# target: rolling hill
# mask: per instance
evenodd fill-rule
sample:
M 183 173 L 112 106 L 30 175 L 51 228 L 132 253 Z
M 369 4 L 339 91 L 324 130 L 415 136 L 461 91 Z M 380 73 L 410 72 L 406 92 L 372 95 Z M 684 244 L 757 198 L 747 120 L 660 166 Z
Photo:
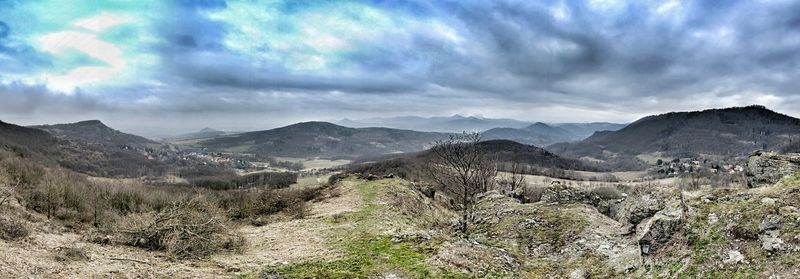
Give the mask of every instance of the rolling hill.
M 49 165 L 58 165 L 82 173 L 96 176 L 119 177 L 135 177 L 152 174 L 162 174 L 167 166 L 162 162 L 149 158 L 145 153 L 145 147 L 156 143 L 140 137 L 126 134 L 116 131 L 103 125 L 97 121 L 84 122 L 36 127 L 46 127 L 46 130 L 0 122 L 0 148 L 24 157 L 31 158 Z
M 450 132 L 459 133 L 464 131 L 471 132 L 483 131 L 497 127 L 504 127 L 521 128 L 529 125 L 532 123 L 511 119 L 497 119 L 472 116 L 452 115 L 454 116 L 436 117 L 427 117 L 411 116 L 395 117 L 373 118 L 356 120 L 344 119 L 336 123 L 350 127 L 386 127 L 400 129 L 407 129 L 420 131 L 443 132 Z
M 58 148 L 60 141 L 47 132 L 42 130 L 20 126 L 0 121 L 0 148 L 14 153 L 24 157 L 33 157 L 39 159 L 44 159 L 58 154 Z
M 209 139 L 226 135 L 233 134 L 228 132 L 218 130 L 206 127 L 196 132 L 192 133 L 183 134 L 169 137 L 163 139 L 164 141 L 169 142 L 180 143 L 184 141 L 200 140 Z
M 155 146 L 160 144 L 156 142 L 143 137 L 125 133 L 118 131 L 107 126 L 99 120 L 89 120 L 73 123 L 49 125 L 30 126 L 33 128 L 43 130 L 48 132 L 54 136 L 61 139 L 76 140 L 88 144 L 110 146 L 134 146 L 138 147 Z
M 288 157 L 309 158 L 314 157 L 351 159 L 366 156 L 370 156 L 393 153 L 404 153 L 424 150 L 437 140 L 447 137 L 446 133 L 424 132 L 385 128 L 351 128 L 324 122 L 304 122 L 288 126 L 269 130 L 250 132 L 235 135 L 216 138 L 192 144 L 191 147 L 206 148 L 210 150 L 253 153 L 258 155 Z
M 571 157 L 605 161 L 615 161 L 629 159 L 637 155 L 656 152 L 669 156 L 697 155 L 701 154 L 731 156 L 744 156 L 757 149 L 774 150 L 779 151 L 800 140 L 800 119 L 777 113 L 762 106 L 749 106 L 688 112 L 675 112 L 645 117 L 615 132 L 599 132 L 580 142 L 555 144 L 547 148 L 558 154 Z
M 612 130 L 618 130 L 625 126 L 624 124 L 604 123 L 575 123 L 547 124 L 538 122 L 522 128 L 493 128 L 482 133 L 482 137 L 487 140 L 496 139 L 507 139 L 522 143 L 540 146 L 545 146 L 561 142 L 569 142 L 578 141 L 584 139 L 597 131 Z

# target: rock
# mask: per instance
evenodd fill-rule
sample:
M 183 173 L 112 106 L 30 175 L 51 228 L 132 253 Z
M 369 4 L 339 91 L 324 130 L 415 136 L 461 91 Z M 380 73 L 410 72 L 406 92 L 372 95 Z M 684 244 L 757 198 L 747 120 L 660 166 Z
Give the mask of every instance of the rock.
M 793 174 L 800 171 L 800 154 L 793 153 L 785 154 L 779 154 L 775 152 L 757 151 L 748 157 L 746 172 L 749 188 L 768 186 L 776 183 L 785 176 Z
M 576 269 L 571 272 L 569 276 L 569 279 L 585 279 L 586 277 L 586 271 L 582 269 Z
M 761 203 L 766 206 L 771 206 L 775 204 L 775 199 L 766 197 L 761 199 Z
M 780 232 L 776 230 L 770 231 L 760 236 L 759 238 L 761 242 L 762 249 L 763 249 L 769 252 L 774 252 L 783 250 L 784 246 L 784 242 L 780 237 Z
M 744 262 L 744 257 L 739 251 L 735 250 L 729 250 L 727 254 L 728 255 L 727 259 L 723 260 L 723 263 L 728 264 L 734 264 Z
M 649 255 L 654 253 L 670 240 L 674 232 L 678 231 L 681 226 L 684 213 L 679 201 L 673 199 L 670 203 L 664 210 L 660 211 L 646 221 L 641 231 L 638 241 L 642 255 Z
M 540 200 L 545 202 L 552 203 L 559 203 L 563 204 L 572 203 L 589 203 L 589 193 L 587 190 L 568 186 L 564 184 L 558 183 L 554 183 L 558 181 L 553 181 L 555 182 L 545 189 L 541 196 Z
M 390 179 L 395 177 L 396 176 L 392 173 L 390 173 L 388 174 L 383 176 L 383 178 L 385 178 Z
M 782 220 L 780 216 L 774 214 L 770 214 L 763 219 L 759 226 L 760 231 L 764 231 L 775 230 L 780 229 L 782 225 Z
M 708 218 L 708 223 L 709 225 L 713 225 L 717 223 L 719 219 L 718 220 L 718 216 L 714 213 L 709 213 Z
M 372 174 L 368 174 L 363 178 L 369 181 L 377 180 L 378 178 L 378 177 Z

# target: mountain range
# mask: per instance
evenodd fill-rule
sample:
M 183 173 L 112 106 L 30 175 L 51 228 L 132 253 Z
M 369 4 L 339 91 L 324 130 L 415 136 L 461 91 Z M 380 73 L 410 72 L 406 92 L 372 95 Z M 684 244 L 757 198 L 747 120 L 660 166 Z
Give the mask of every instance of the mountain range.
M 358 157 L 394 153 L 402 153 L 420 151 L 429 147 L 437 140 L 446 138 L 448 134 L 432 132 L 423 132 L 408 130 L 384 128 L 353 128 L 341 126 L 325 122 L 305 122 L 269 130 L 250 132 L 220 137 L 198 142 L 190 145 L 192 147 L 201 147 L 210 150 L 251 153 L 260 155 L 271 156 L 308 158 L 312 157 L 353 159 Z
M 402 116 L 398 117 L 371 118 L 356 120 L 344 119 L 336 122 L 336 124 L 351 127 L 361 128 L 372 127 L 383 127 L 421 131 L 458 133 L 466 131 L 469 132 L 479 132 L 498 127 L 522 128 L 532 123 L 511 119 L 496 119 L 473 116 L 452 115 L 454 116 L 436 117 Z
M 41 158 L 86 173 L 97 175 L 140 175 L 160 166 L 158 160 L 152 160 L 164 147 L 177 146 L 187 149 L 236 152 L 276 157 L 347 159 L 371 157 L 377 158 L 389 154 L 412 153 L 425 150 L 437 141 L 448 137 L 451 133 L 429 132 L 379 127 L 367 128 L 352 128 L 325 122 L 304 122 L 275 129 L 234 134 L 208 129 L 186 136 L 187 142 L 165 144 L 115 130 L 96 120 L 73 123 L 26 127 L 0 122 L 0 147 L 24 156 Z M 529 145 L 543 147 L 560 157 L 580 159 L 596 167 L 620 169 L 643 169 L 647 164 L 639 156 L 648 155 L 670 158 L 709 155 L 729 157 L 740 157 L 758 149 L 781 151 L 800 151 L 800 119 L 774 112 L 762 106 L 749 106 L 688 112 L 675 112 L 645 117 L 620 129 L 621 124 L 595 123 L 548 124 L 539 122 L 516 128 L 493 128 L 483 132 L 483 140 L 507 140 L 508 144 L 499 144 L 509 148 L 507 155 L 519 160 L 515 153 L 531 154 Z M 591 130 L 595 131 L 587 139 L 579 139 Z M 523 144 L 518 147 L 510 142 Z M 468 117 L 454 117 L 469 120 Z

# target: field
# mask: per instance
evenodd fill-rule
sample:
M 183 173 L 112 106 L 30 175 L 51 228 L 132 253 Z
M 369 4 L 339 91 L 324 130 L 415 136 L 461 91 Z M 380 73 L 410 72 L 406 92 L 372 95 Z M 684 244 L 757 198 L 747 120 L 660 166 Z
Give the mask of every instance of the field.
M 274 158 L 279 161 L 285 161 L 295 163 L 302 163 L 304 167 L 304 170 L 319 169 L 331 168 L 348 164 L 352 161 L 348 160 L 334 160 L 315 158 L 306 159 L 304 158 L 278 157 Z

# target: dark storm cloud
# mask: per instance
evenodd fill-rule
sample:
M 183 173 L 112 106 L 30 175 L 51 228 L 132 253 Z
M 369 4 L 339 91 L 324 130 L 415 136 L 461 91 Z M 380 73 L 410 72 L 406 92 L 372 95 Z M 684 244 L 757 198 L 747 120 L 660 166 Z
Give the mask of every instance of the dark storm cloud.
M 66 95 L 53 92 L 43 85 L 30 85 L 17 82 L 11 83 L 0 83 L 0 111 L 12 114 L 30 115 L 38 113 L 70 113 L 72 114 L 84 112 L 99 111 L 111 111 L 113 109 L 90 95 L 87 95 L 79 91 L 72 95 Z
M 150 84 L 137 80 L 96 89 L 92 93 L 69 96 L 49 93 L 40 86 L 29 98 L 3 92 L 5 111 L 43 110 L 41 105 L 62 103 L 73 110 L 116 111 L 132 114 L 173 115 L 176 122 L 204 114 L 234 121 L 244 115 L 263 115 L 252 125 L 261 125 L 288 115 L 305 120 L 367 115 L 445 114 L 464 112 L 556 122 L 565 117 L 580 117 L 586 121 L 598 120 L 631 121 L 648 113 L 762 103 L 782 112 L 800 116 L 800 12 L 800 1 L 680 1 L 671 7 L 667 1 L 606 1 L 608 6 L 596 6 L 590 1 L 353 1 L 261 3 L 252 1 L 243 14 L 221 16 L 215 13 L 231 10 L 244 2 L 208 1 L 175 1 L 157 14 L 147 50 L 158 59 L 157 67 L 143 71 L 156 82 Z M 14 31 L 0 21 L 0 53 L 13 58 L 16 64 L 0 64 L 0 72 L 10 67 L 33 68 L 20 63 L 46 63 L 32 48 L 9 43 Z M 328 62 L 318 67 L 298 67 L 297 56 L 316 56 Z M 276 18 L 278 22 L 234 21 L 251 13 Z M 266 37 L 242 31 L 250 23 L 253 30 L 278 30 Z M 331 6 L 364 4 L 378 11 L 350 8 L 338 11 Z M 364 28 L 338 34 L 331 30 L 352 24 Z M 311 10 L 323 17 L 304 18 L 302 13 Z M 326 50 L 338 43 L 323 35 L 344 41 L 339 49 Z M 311 25 L 314 32 L 303 34 L 302 24 Z M 588 114 L 575 116 L 575 110 Z

